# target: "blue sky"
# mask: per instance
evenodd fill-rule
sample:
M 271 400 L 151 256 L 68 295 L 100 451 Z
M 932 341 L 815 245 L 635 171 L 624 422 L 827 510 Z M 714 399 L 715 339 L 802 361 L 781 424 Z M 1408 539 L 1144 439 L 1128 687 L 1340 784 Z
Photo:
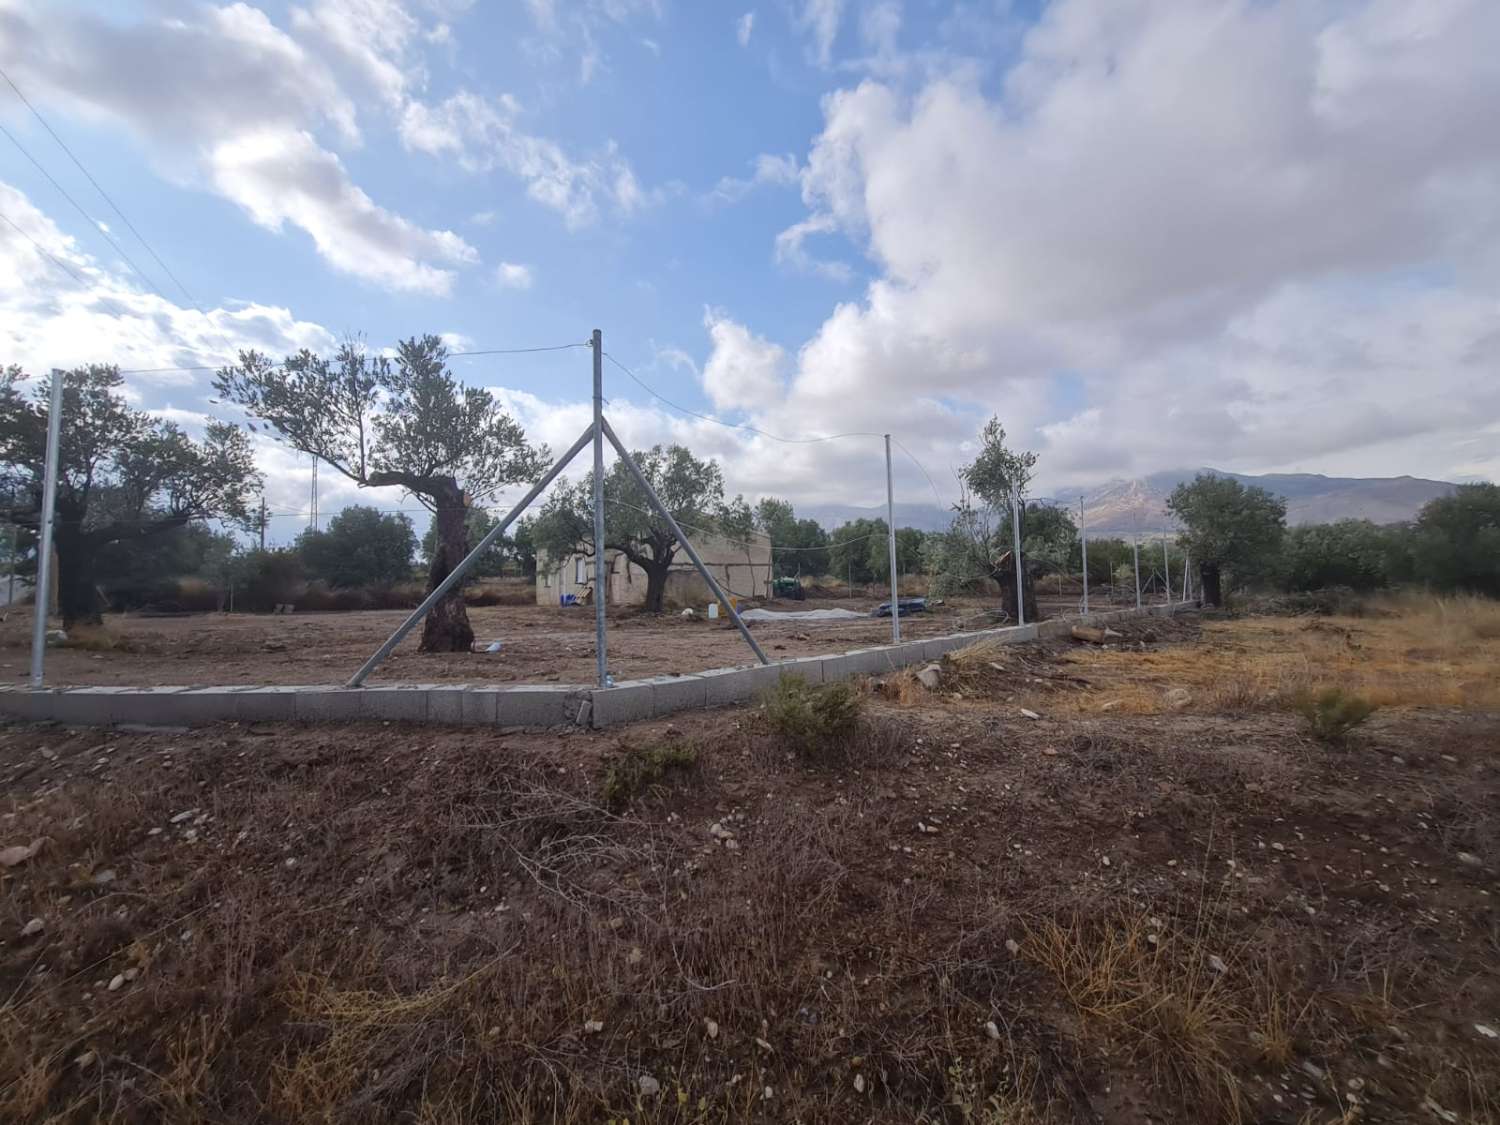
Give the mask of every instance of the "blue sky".
M 1500 65 L 1483 45 L 1500 41 L 1500 8 L 1483 0 L 1051 0 L 779 0 L 730 4 L 656 0 L 347 0 L 90 3 L 0 0 L 0 65 L 82 160 L 193 298 L 172 283 L 8 86 L 0 85 L 0 121 L 151 278 L 145 283 L 11 142 L 0 137 L 0 211 L 24 233 L 0 224 L 0 348 L 32 370 L 98 360 L 133 368 L 219 363 L 237 346 L 325 348 L 351 331 L 379 346 L 415 332 L 449 333 L 458 350 L 570 343 L 601 327 L 609 350 L 676 404 L 787 435 L 892 430 L 928 473 L 903 456 L 897 486 L 905 499 L 952 499 L 953 473 L 989 413 L 1039 454 L 1043 489 L 1204 463 L 1232 470 L 1494 478 L 1499 462 Z M 733 489 L 812 502 L 876 503 L 884 480 L 877 444 L 862 440 L 789 447 L 679 414 L 611 371 L 606 379 L 617 426 L 633 444 L 678 440 L 721 459 Z M 537 438 L 564 446 L 587 417 L 588 355 L 582 352 L 453 361 L 465 378 L 496 389 Z M 216 413 L 203 372 L 132 376 L 134 398 L 191 426 Z M 307 463 L 267 445 L 261 455 L 277 508 L 306 506 Z M 324 512 L 359 494 L 324 478 Z

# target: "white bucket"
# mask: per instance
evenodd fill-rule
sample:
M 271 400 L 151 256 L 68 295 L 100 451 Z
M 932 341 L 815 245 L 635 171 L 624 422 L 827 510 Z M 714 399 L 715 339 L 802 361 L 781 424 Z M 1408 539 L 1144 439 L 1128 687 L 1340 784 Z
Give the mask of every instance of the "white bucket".
M 707 608 L 707 615 L 710 620 L 717 620 L 719 617 L 719 604 L 716 602 L 710 602 Z

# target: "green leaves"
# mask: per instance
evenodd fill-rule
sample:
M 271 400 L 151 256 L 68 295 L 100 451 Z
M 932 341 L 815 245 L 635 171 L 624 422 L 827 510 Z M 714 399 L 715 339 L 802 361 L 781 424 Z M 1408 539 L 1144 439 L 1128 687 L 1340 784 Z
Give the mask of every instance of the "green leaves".
M 1168 499 L 1167 509 L 1181 521 L 1186 530 L 1179 540 L 1194 560 L 1228 568 L 1240 582 L 1274 567 L 1281 548 L 1285 529 L 1286 501 L 1262 488 L 1244 485 L 1231 478 L 1201 472 L 1192 482 L 1179 484 Z

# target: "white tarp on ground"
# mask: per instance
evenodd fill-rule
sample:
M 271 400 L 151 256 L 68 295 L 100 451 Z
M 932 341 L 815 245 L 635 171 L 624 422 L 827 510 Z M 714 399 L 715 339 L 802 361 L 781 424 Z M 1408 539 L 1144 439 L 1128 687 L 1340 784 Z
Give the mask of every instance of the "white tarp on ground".
M 829 622 L 856 619 L 868 619 L 870 615 L 845 609 L 823 609 L 799 611 L 773 611 L 758 608 L 745 611 L 740 614 L 742 620 L 771 622 L 784 621 L 813 622 Z

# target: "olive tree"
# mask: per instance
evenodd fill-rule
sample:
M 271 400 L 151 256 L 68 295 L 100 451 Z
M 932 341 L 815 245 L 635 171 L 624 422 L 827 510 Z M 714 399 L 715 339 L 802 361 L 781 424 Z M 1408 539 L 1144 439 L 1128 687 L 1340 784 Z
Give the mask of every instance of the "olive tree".
M 246 520 L 249 499 L 259 484 L 247 435 L 236 426 L 211 421 L 197 441 L 176 424 L 131 407 L 119 390 L 124 383 L 116 366 L 94 364 L 64 373 L 53 544 L 58 563 L 58 603 L 66 627 L 102 621 L 94 567 L 108 545 L 157 536 L 197 520 Z M 37 380 L 34 393 L 26 393 L 27 376 L 14 365 L 0 374 L 0 473 L 9 502 L 0 519 L 33 531 L 41 524 L 51 376 Z
M 1180 539 L 1183 548 L 1198 562 L 1201 587 L 1206 605 L 1222 605 L 1222 572 L 1228 570 L 1235 581 L 1243 582 L 1263 573 L 1278 560 L 1285 531 L 1286 501 L 1259 486 L 1247 486 L 1232 478 L 1202 472 L 1192 481 L 1177 485 L 1167 501 L 1167 508 L 1186 528 Z
M 354 342 L 345 343 L 331 360 L 304 350 L 278 364 L 258 352 L 241 353 L 239 365 L 220 371 L 214 382 L 219 393 L 265 423 L 283 442 L 324 462 L 361 487 L 397 486 L 408 491 L 433 513 L 438 539 L 429 564 L 428 591 L 442 582 L 468 551 L 467 511 L 504 487 L 537 477 L 549 459 L 545 448 L 531 445 L 521 427 L 486 389 L 462 386 L 446 367 L 447 349 L 437 336 L 428 335 L 401 341 L 394 357 L 371 354 Z M 421 651 L 466 651 L 474 641 L 460 589 L 455 588 L 434 606 L 424 622 Z
M 680 544 L 622 461 L 614 462 L 604 481 L 605 519 L 604 550 L 618 552 L 645 572 L 647 579 L 645 608 L 652 613 L 662 612 L 668 577 Z M 649 451 L 630 454 L 664 505 L 688 535 L 694 529 L 719 532 L 726 518 L 738 527 L 745 515 L 730 509 L 725 502 L 722 472 L 715 460 L 700 460 L 682 445 L 656 446 Z M 535 546 L 553 562 L 577 554 L 596 557 L 593 527 L 592 479 L 586 477 L 557 486 L 536 519 L 533 531 Z

